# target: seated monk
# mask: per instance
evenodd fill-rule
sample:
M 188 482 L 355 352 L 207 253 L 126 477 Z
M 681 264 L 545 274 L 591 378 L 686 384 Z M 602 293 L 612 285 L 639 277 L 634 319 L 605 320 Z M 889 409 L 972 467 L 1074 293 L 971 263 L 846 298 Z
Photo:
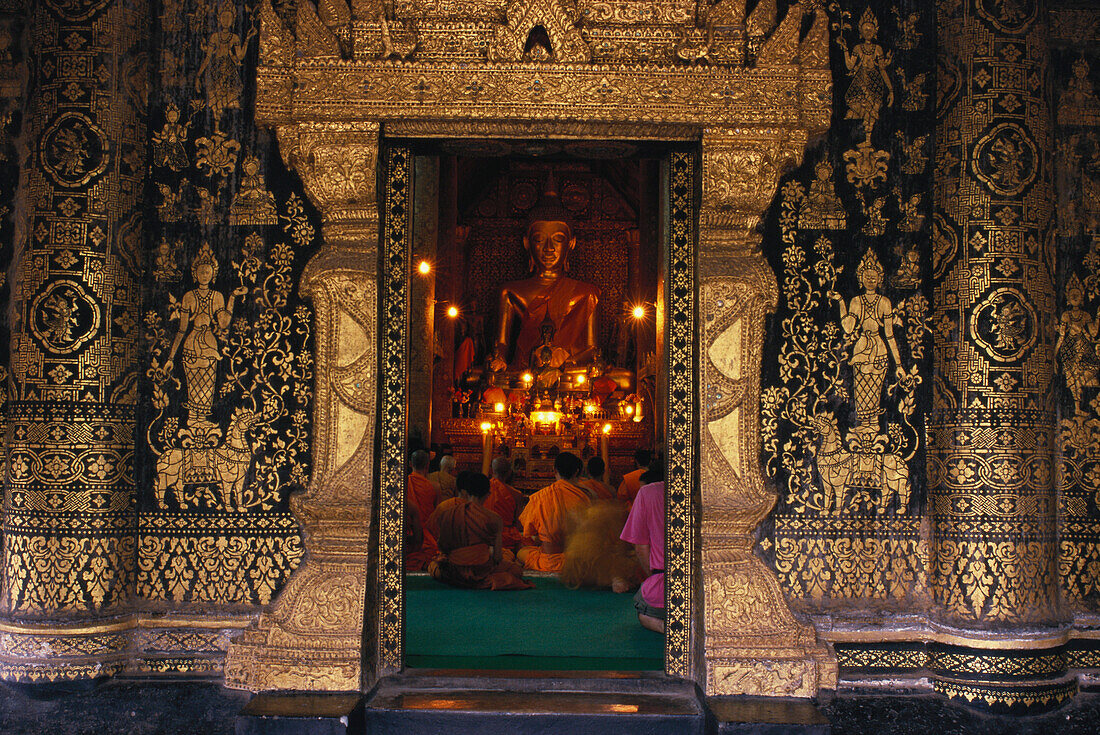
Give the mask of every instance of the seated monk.
M 434 511 L 437 503 L 437 491 L 428 478 L 427 473 L 430 461 L 430 454 L 425 450 L 418 450 L 413 452 L 410 458 L 411 473 L 408 477 L 406 492 L 406 501 L 413 511 L 407 514 L 407 523 L 421 525 L 420 529 L 406 530 L 406 537 L 411 540 L 418 536 L 422 537 L 422 543 L 416 547 L 408 546 L 405 551 L 405 566 L 407 571 L 421 571 L 436 554 L 436 541 L 433 535 L 428 531 L 421 524 L 429 518 Z
M 614 489 L 603 481 L 604 473 L 606 469 L 605 463 L 601 457 L 594 456 L 587 462 L 587 471 L 588 477 L 579 479 L 578 484 L 591 491 L 596 499 L 603 500 L 616 500 L 616 493 Z
M 622 501 L 631 505 L 641 486 L 640 478 L 647 470 L 653 456 L 652 451 L 645 449 L 637 449 L 634 454 L 635 470 L 625 475 L 618 489 L 617 497 Z
M 491 463 L 490 493 L 484 507 L 500 515 L 503 523 L 503 544 L 506 549 L 517 550 L 522 540 L 522 532 L 517 523 L 520 506 L 525 499 L 522 493 L 508 485 L 512 472 L 511 460 L 506 457 L 495 457 Z
M 437 503 L 456 496 L 456 479 L 458 472 L 456 459 L 451 454 L 444 454 L 440 459 L 439 470 L 428 475 L 429 480 L 437 491 Z
M 490 491 L 490 480 L 480 473 L 462 472 L 458 479 L 459 495 L 440 504 L 429 519 L 425 528 L 437 538 L 439 552 L 428 565 L 428 571 L 433 578 L 456 587 L 499 590 L 529 589 L 534 586 L 522 578 L 523 566 L 515 562 L 512 553 L 502 549 L 502 520 L 497 514 L 484 507 Z
M 561 452 L 555 459 L 554 465 L 557 481 L 533 494 L 520 516 L 520 521 L 525 537 L 531 539 L 537 546 L 523 546 L 517 555 L 526 569 L 558 573 L 563 567 L 566 535 L 575 522 L 574 514 L 577 510 L 589 504 L 593 498 L 588 491 L 576 485 L 574 481 L 583 466 L 579 457 L 569 452 Z

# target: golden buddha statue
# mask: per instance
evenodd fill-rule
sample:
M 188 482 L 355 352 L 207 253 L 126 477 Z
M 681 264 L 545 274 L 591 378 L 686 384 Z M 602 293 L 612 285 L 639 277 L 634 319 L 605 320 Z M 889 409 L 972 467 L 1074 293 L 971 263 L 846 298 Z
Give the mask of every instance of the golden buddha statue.
M 601 291 L 595 285 L 566 276 L 568 258 L 576 242 L 564 209 L 557 205 L 557 197 L 552 189 L 544 196 L 552 202 L 537 209 L 523 241 L 530 256 L 532 275 L 528 278 L 503 284 L 500 290 L 497 331 L 492 361 L 493 370 L 515 370 L 528 368 L 533 349 L 541 343 L 542 321 L 547 320 L 554 326 L 553 345 L 565 364 L 584 365 L 592 359 L 596 351 L 597 319 L 596 311 Z

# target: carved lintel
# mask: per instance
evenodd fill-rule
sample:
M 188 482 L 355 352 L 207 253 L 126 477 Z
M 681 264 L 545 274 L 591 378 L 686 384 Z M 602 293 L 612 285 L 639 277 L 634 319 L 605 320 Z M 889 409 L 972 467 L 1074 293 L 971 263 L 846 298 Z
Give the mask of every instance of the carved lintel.
M 760 238 L 756 230 L 761 218 L 774 195 L 780 176 L 800 163 L 807 139 L 806 130 L 775 127 L 747 127 L 743 128 L 707 128 L 703 135 L 703 192 L 700 219 L 701 241 L 709 244 L 711 248 L 741 252 L 749 245 L 753 251 L 758 250 Z

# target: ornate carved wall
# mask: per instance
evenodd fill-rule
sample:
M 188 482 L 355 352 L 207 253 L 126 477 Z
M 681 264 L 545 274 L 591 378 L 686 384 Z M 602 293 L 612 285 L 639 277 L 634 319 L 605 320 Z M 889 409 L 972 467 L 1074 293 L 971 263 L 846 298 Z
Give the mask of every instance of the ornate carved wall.
M 386 139 L 530 137 L 673 141 L 702 149 L 669 160 L 682 209 L 700 193 L 700 221 L 672 223 L 681 288 L 694 288 L 672 329 L 670 387 L 694 422 L 668 417 L 683 460 L 670 494 L 676 515 L 699 523 L 676 530 L 670 560 L 683 568 L 669 600 L 684 616 L 669 634 L 669 673 L 697 678 L 710 693 L 807 694 L 833 683 L 832 643 L 844 677 L 930 673 L 941 692 L 998 707 L 1051 706 L 1073 694 L 1073 672 L 1098 666 L 1100 504 L 1098 308 L 1100 301 L 1100 104 L 1096 92 L 1100 14 L 1088 7 L 1029 2 L 758 4 L 637 1 L 415 2 L 136 0 L 0 2 L 0 290 L 9 318 L 0 326 L 4 435 L 3 609 L 0 677 L 27 680 L 83 678 L 106 670 L 219 675 L 230 632 L 256 621 L 230 654 L 227 681 L 248 688 L 352 689 L 400 665 L 400 577 L 366 549 L 396 545 L 400 525 L 379 510 L 400 501 L 400 471 L 375 464 L 377 376 L 402 337 L 377 333 L 376 304 L 401 290 L 376 272 L 381 192 L 396 218 L 407 190 L 378 191 L 375 175 Z M 399 407 L 391 400 L 381 441 L 400 455 Z
M 841 3 L 832 10 L 833 119 L 828 136 L 782 184 L 766 220 L 764 247 L 779 280 L 779 302 L 766 339 L 765 385 L 761 410 L 765 469 L 781 495 L 760 547 L 774 563 L 785 590 L 805 613 L 860 614 L 867 610 L 920 609 L 928 600 L 927 489 L 925 479 L 925 417 L 930 406 L 933 370 L 929 324 L 931 305 L 932 110 L 935 100 L 934 19 L 931 9 L 884 3 Z
M 138 595 L 173 607 L 234 608 L 268 604 L 303 556 L 298 527 L 289 510 L 288 496 L 309 483 L 313 364 L 312 312 L 298 287 L 304 266 L 316 246 L 318 223 L 311 203 L 279 158 L 271 133 L 254 125 L 255 53 L 258 24 L 254 3 L 199 3 L 165 0 L 157 5 L 156 70 L 150 101 L 149 252 L 146 277 L 150 293 L 141 320 L 148 352 L 138 428 Z

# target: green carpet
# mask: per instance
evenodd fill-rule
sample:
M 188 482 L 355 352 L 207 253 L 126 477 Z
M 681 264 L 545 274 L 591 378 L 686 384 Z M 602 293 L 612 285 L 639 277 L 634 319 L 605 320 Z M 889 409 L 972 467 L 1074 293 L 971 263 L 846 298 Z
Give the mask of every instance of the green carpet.
M 664 638 L 639 626 L 630 595 L 604 591 L 567 589 L 555 577 L 532 578 L 537 588 L 523 591 L 460 590 L 440 583 L 425 575 L 406 575 L 406 665 L 412 668 L 440 668 L 558 670 L 662 670 Z

